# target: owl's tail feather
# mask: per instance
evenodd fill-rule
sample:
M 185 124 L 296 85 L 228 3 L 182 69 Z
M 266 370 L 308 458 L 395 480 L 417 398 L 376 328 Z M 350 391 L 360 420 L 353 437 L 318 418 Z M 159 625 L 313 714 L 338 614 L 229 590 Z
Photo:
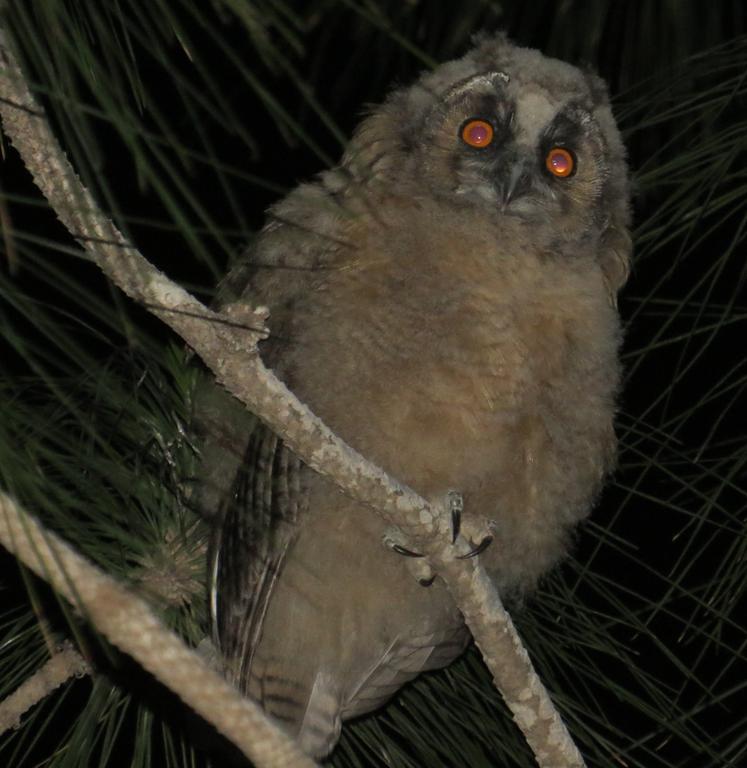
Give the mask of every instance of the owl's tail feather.
M 341 709 L 339 696 L 334 693 L 330 676 L 322 672 L 318 672 L 306 707 L 298 736 L 298 740 L 303 750 L 315 758 L 323 758 L 331 752 L 339 738 L 342 724 L 341 717 Z
M 249 675 L 249 695 L 260 703 L 266 713 L 273 717 L 288 734 L 297 740 L 304 751 L 315 759 L 321 759 L 330 753 L 339 739 L 341 728 L 341 705 L 331 675 L 321 671 L 317 673 L 311 686 L 283 674 L 283 670 L 275 664 L 255 664 Z M 263 667 L 260 673 L 256 666 Z

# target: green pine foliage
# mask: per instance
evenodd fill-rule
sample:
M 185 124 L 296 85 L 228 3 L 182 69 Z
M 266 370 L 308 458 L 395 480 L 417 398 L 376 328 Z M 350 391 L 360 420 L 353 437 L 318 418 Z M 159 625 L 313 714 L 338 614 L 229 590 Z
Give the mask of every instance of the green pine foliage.
M 620 468 L 579 536 L 573 559 L 545 581 L 537 595 L 511 610 L 533 658 L 591 767 L 716 768 L 747 765 L 747 601 L 747 448 L 744 409 L 747 302 L 744 291 L 747 200 L 747 23 L 741 2 L 466 2 L 449 4 L 394 0 L 152 0 L 146 3 L 5 0 L 0 11 L 57 135 L 87 186 L 145 256 L 207 301 L 217 280 L 261 223 L 264 208 L 294 184 L 335 161 L 366 103 L 381 100 L 388 86 L 465 49 L 474 31 L 504 29 L 517 41 L 576 62 L 588 62 L 610 81 L 634 169 L 636 250 L 632 278 L 619 303 L 626 326 L 626 385 L 619 416 Z M 4 141 L 0 191 L 0 486 L 97 564 L 147 597 L 174 630 L 195 646 L 208 632 L 204 589 L 206 531 L 189 506 L 196 454 L 190 433 L 191 396 L 199 367 L 182 343 L 105 280 L 59 224 Z M 241 760 L 167 692 L 101 639 L 75 611 L 2 552 L 0 582 L 0 701 L 31 676 L 63 640 L 70 640 L 96 668 L 95 675 L 70 682 L 22 717 L 19 727 L 0 736 L 0 763 L 10 766 L 203 766 Z M 534 765 L 474 649 L 452 667 L 408 686 L 383 712 L 348 725 L 330 763 L 337 767 Z

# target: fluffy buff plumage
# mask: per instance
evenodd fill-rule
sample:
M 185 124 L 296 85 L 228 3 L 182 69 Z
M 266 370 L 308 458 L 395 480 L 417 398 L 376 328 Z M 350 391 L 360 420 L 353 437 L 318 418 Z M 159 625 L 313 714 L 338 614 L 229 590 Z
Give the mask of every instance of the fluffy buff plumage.
M 355 449 L 428 498 L 458 489 L 464 500 L 463 530 L 477 541 L 490 533 L 494 542 L 481 556 L 503 593 L 530 588 L 566 551 L 572 526 L 586 515 L 615 454 L 613 415 L 618 382 L 619 324 L 613 299 L 628 273 L 628 183 L 623 149 L 602 83 L 594 76 L 501 39 L 482 40 L 464 58 L 443 65 L 408 88 L 399 90 L 363 121 L 339 167 L 298 188 L 270 211 L 268 223 L 248 255 L 223 284 L 222 301 L 269 306 L 272 335 L 261 351 L 267 362 L 300 398 Z M 443 666 L 460 653 L 468 639 L 459 614 L 439 580 L 425 588 L 412 576 L 405 559 L 385 546 L 383 523 L 304 467 L 269 433 L 220 392 L 206 390 L 200 400 L 204 448 L 202 505 L 216 522 L 214 604 L 217 636 L 230 676 L 318 756 L 329 752 L 338 738 L 341 719 L 372 710 L 421 670 Z M 478 148 L 465 142 L 464 123 L 475 118 L 490 126 L 491 142 Z M 547 154 L 560 146 L 573 159 L 572 173 L 560 178 L 548 171 Z

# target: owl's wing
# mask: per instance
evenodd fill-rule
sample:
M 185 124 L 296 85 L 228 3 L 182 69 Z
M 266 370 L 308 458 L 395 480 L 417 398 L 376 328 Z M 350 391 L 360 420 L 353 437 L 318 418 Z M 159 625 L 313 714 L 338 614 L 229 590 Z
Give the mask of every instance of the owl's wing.
M 213 565 L 211 603 L 216 639 L 226 663 L 226 670 L 240 689 L 246 690 L 252 658 L 260 639 L 264 617 L 277 579 L 282 569 L 285 556 L 298 530 L 298 522 L 306 505 L 303 477 L 305 468 L 274 433 L 258 422 L 251 435 L 231 492 L 224 518 L 213 543 Z
M 195 497 L 204 517 L 214 520 L 217 532 L 212 541 L 211 607 L 215 638 L 228 666 L 227 671 L 241 689 L 246 690 L 252 658 L 260 639 L 264 617 L 274 588 L 307 503 L 303 479 L 309 471 L 268 428 L 256 421 L 240 403 L 212 384 L 196 403 L 201 421 L 210 423 L 202 432 L 202 458 Z M 221 309 L 234 302 L 269 306 L 271 336 L 259 345 L 263 361 L 289 385 L 288 373 L 283 364 L 284 354 L 293 340 L 293 308 L 298 298 L 307 294 L 318 269 L 326 268 L 339 244 L 334 236 L 340 212 L 331 195 L 319 185 L 302 185 L 271 211 L 267 225 L 219 286 L 214 304 Z

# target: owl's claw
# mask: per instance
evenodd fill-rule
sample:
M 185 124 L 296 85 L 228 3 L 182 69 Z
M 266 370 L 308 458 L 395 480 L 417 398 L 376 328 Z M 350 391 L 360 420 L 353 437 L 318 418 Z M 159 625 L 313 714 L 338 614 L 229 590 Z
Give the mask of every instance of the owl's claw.
M 451 544 L 455 543 L 459 534 L 461 525 L 461 518 L 464 507 L 464 503 L 462 494 L 455 490 L 451 490 L 447 494 L 452 527 L 452 539 Z
M 476 547 L 466 554 L 457 556 L 457 559 L 469 559 L 478 555 L 485 551 L 492 542 L 493 540 L 493 535 L 489 535 L 484 537 L 481 541 Z
M 422 587 L 430 587 L 434 582 L 436 575 L 428 563 L 424 555 L 411 550 L 404 546 L 406 540 L 400 531 L 394 528 L 390 528 L 384 533 L 383 542 L 386 547 L 394 552 L 407 558 L 404 566 Z
M 421 558 L 425 555 L 418 553 L 414 552 L 398 544 L 392 544 L 391 546 L 392 550 L 403 556 L 415 558 Z
M 384 533 L 383 540 L 384 545 L 396 553 L 409 558 L 423 558 L 424 555 L 411 550 L 404 546 L 406 539 L 398 529 L 394 528 L 390 528 Z
M 464 509 L 464 501 L 463 496 L 459 491 L 453 490 L 447 491 L 446 500 L 451 520 L 452 532 L 452 536 L 451 541 L 452 545 L 456 544 L 458 538 L 461 531 L 462 516 Z M 469 559 L 482 553 L 493 542 L 493 536 L 489 534 L 482 539 L 478 545 L 465 554 L 456 556 L 456 559 Z M 473 540 L 469 534 L 465 534 L 471 545 Z

